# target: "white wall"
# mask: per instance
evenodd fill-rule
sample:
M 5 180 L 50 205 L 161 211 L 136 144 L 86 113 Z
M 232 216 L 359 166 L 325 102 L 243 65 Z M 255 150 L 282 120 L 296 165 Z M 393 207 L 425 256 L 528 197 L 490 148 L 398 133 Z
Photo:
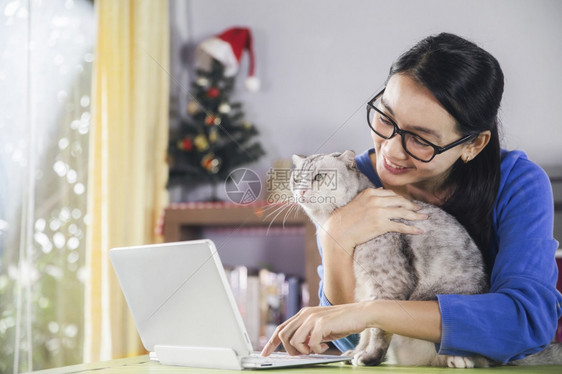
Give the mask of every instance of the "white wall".
M 361 151 L 372 146 L 365 118 L 365 103 L 383 84 L 391 63 L 400 54 L 425 36 L 443 31 L 456 33 L 475 42 L 493 54 L 500 62 L 506 78 L 505 92 L 501 114 L 505 147 L 524 149 L 532 159 L 545 167 L 562 163 L 562 128 L 561 124 L 562 88 L 562 0 L 494 0 L 484 1 L 434 0 L 430 1 L 306 0 L 265 1 L 261 0 L 190 0 L 176 0 L 182 4 L 173 3 L 172 21 L 180 22 L 184 41 L 191 48 L 203 39 L 234 25 L 245 25 L 253 29 L 258 75 L 262 82 L 262 90 L 256 94 L 246 92 L 242 86 L 246 73 L 244 65 L 237 81 L 239 87 L 236 98 L 243 102 L 247 119 L 255 123 L 261 131 L 261 141 L 269 153 L 256 167 L 266 170 L 274 159 L 289 156 L 293 153 L 307 154 L 347 149 Z

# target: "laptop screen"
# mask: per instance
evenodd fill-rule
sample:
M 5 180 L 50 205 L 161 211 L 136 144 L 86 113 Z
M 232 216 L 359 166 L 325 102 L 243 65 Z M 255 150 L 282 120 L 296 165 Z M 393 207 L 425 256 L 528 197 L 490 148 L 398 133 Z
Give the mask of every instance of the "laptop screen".
M 214 244 L 209 239 L 192 241 L 117 248 L 110 250 L 109 256 L 144 346 L 149 351 L 153 351 L 155 345 L 174 345 L 192 347 L 208 347 L 231 348 L 239 355 L 246 355 L 253 351 Z

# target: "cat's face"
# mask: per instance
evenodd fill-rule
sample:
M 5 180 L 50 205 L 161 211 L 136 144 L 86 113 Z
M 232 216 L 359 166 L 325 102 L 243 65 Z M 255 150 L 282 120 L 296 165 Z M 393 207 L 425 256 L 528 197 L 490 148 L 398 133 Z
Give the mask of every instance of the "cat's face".
M 357 194 L 358 183 L 354 173 L 358 173 L 354 158 L 355 154 L 350 150 L 343 153 L 334 153 L 326 155 L 319 154 L 306 157 L 295 155 L 293 157 L 294 168 L 291 177 L 290 185 L 294 200 L 310 214 L 329 214 L 335 209 L 346 204 Z

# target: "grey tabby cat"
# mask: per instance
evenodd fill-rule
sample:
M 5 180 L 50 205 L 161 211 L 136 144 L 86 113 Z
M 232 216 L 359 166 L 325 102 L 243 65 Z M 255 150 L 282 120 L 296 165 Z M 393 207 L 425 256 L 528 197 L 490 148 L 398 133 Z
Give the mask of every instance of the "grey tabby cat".
M 378 299 L 403 300 L 435 300 L 436 294 L 474 294 L 486 292 L 488 287 L 482 255 L 463 226 L 453 217 L 436 206 L 420 202 L 415 202 L 423 207 L 421 211 L 430 217 L 426 220 L 408 222 L 421 228 L 424 233 L 419 235 L 408 235 L 392 232 L 377 237 L 356 247 L 354 251 L 354 272 L 356 280 L 355 301 L 362 301 Z M 295 200 L 320 228 L 335 209 L 345 205 L 364 189 L 375 187 L 357 168 L 352 150 L 341 154 L 315 155 L 307 157 L 293 156 L 294 168 L 291 186 Z M 384 360 L 390 363 L 413 366 L 486 367 L 497 364 L 483 357 L 468 357 L 437 355 L 434 343 L 388 333 L 378 328 L 369 328 L 361 333 L 359 343 L 355 349 L 344 354 L 352 357 L 353 365 L 378 365 Z M 562 350 L 560 344 L 552 344 L 542 352 L 511 363 L 518 365 L 551 364 L 562 364 Z

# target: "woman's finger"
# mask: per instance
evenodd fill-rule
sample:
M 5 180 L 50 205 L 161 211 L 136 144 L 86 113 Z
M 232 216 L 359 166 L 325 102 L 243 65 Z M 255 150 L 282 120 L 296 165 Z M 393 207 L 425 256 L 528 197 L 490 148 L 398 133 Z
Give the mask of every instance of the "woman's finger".
M 366 189 L 357 195 L 350 203 L 350 205 L 356 205 L 365 209 L 399 207 L 415 211 L 419 211 L 422 207 L 418 204 L 390 190 Z
M 389 208 L 395 207 L 407 209 L 414 211 L 417 211 L 421 209 L 421 206 L 410 200 L 398 195 L 393 196 L 379 197 L 371 197 L 373 205 L 380 207 L 384 207 Z
M 422 234 L 423 230 L 420 228 L 412 225 L 408 225 L 400 222 L 391 221 L 390 226 L 390 231 L 399 233 L 415 235 Z
M 295 316 L 284 322 L 282 330 L 280 328 L 278 335 L 286 350 L 290 355 L 309 354 L 310 350 L 306 344 L 307 341 L 306 336 L 301 341 L 300 336 L 295 340 L 295 335 L 298 330 L 302 329 L 302 327 L 309 319 L 311 315 L 314 315 L 318 308 L 312 307 L 304 307 Z
M 292 338 L 294 333 L 295 328 L 294 328 L 289 324 L 288 324 L 281 330 L 280 331 L 278 335 L 285 349 L 289 355 L 299 355 L 300 351 L 295 347 L 291 341 Z
M 400 208 L 396 208 L 387 210 L 388 219 L 396 220 L 397 219 L 402 219 L 411 221 L 424 220 L 428 218 L 428 214 L 413 211 L 408 209 Z
M 281 336 L 282 333 L 285 334 L 287 333 L 286 329 L 288 324 L 289 324 L 301 314 L 303 309 L 301 309 L 296 315 L 289 319 L 283 322 L 282 324 L 278 325 L 271 337 L 262 350 L 261 355 L 264 356 L 268 356 L 273 353 L 279 344 L 283 343 Z
M 309 345 L 309 340 L 311 331 L 314 327 L 314 313 L 306 319 L 306 321 L 296 329 L 289 340 L 290 345 L 300 352 L 300 354 L 311 354 L 311 349 Z
M 276 330 L 273 335 L 266 344 L 262 350 L 261 353 L 262 356 L 268 356 L 275 351 L 275 350 L 280 343 L 281 345 L 281 341 Z
M 313 352 L 319 354 L 324 352 L 330 347 L 324 343 L 324 333 L 320 327 L 316 325 L 312 329 L 308 341 L 308 345 Z

